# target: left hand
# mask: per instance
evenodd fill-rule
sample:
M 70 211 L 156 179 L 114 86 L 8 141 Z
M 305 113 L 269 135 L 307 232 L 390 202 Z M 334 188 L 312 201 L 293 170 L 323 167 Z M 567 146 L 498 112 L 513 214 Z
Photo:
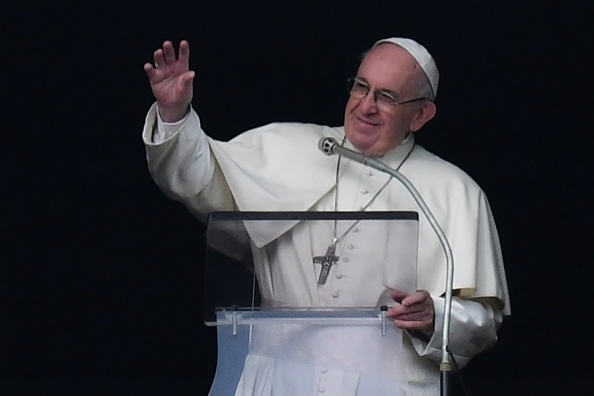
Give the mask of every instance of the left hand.
M 398 290 L 391 291 L 391 296 L 398 304 L 388 310 L 388 317 L 395 322 L 393 323 L 398 327 L 405 330 L 428 331 L 433 331 L 434 327 L 434 319 L 435 313 L 433 301 L 428 291 L 424 290 L 420 290 L 411 294 L 408 294 Z

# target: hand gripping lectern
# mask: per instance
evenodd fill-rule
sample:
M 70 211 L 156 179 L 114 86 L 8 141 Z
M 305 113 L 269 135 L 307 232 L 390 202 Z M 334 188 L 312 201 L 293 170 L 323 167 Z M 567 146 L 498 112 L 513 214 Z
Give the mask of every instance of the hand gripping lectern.
M 212 212 L 208 218 L 205 289 L 205 325 L 217 326 L 218 358 L 215 376 L 209 396 L 256 395 L 306 395 L 321 393 L 359 396 L 376 395 L 385 388 L 393 390 L 393 383 L 405 378 L 406 364 L 400 358 L 404 334 L 386 318 L 387 308 L 395 304 L 390 295 L 391 288 L 413 293 L 417 288 L 418 217 L 417 212 Z

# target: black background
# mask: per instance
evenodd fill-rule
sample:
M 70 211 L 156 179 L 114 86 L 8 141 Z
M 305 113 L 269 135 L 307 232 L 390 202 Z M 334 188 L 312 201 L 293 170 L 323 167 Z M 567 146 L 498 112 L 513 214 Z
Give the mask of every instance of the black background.
M 28 2 L 3 4 L 2 153 L 2 245 L 0 281 L 0 395 L 206 395 L 216 366 L 216 335 L 202 324 L 204 226 L 180 205 L 164 197 L 148 176 L 140 134 L 146 112 L 153 100 L 142 66 L 165 39 L 191 42 L 191 66 L 196 72 L 194 105 L 211 136 L 225 140 L 246 129 L 274 121 L 301 121 L 340 126 L 346 98 L 344 81 L 355 73 L 360 54 L 379 38 L 402 35 L 417 39 L 431 50 L 441 71 L 437 117 L 416 136 L 421 145 L 465 169 L 486 191 L 497 221 L 506 262 L 513 314 L 501 328 L 499 345 L 477 358 L 462 372 L 471 395 L 552 394 L 589 394 L 593 382 L 587 363 L 591 353 L 592 312 L 589 289 L 593 262 L 590 204 L 593 190 L 590 117 L 592 32 L 587 2 L 402 2 L 398 1 L 300 2 L 207 2 L 195 1 L 94 2 L 78 3 Z

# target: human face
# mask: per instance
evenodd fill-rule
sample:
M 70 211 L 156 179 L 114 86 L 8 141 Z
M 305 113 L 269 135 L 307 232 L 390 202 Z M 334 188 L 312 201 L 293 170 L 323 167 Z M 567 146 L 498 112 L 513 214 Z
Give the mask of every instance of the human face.
M 368 155 L 379 156 L 399 145 L 407 133 L 420 129 L 416 120 L 423 102 L 409 103 L 395 106 L 388 112 L 379 110 L 372 94 L 368 95 L 361 99 L 349 97 L 345 110 L 345 130 L 348 140 L 359 150 Z M 358 79 L 368 84 L 373 90 L 389 92 L 393 96 L 400 101 L 416 98 L 414 90 L 416 79 L 422 71 L 419 65 L 407 51 L 396 45 L 386 43 L 373 48 L 362 61 L 357 74 Z

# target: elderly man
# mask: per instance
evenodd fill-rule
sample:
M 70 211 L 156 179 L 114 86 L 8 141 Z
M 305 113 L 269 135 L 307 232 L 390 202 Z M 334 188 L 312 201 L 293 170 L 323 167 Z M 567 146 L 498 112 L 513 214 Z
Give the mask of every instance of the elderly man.
M 147 117 L 143 134 L 150 171 L 155 181 L 168 196 L 183 203 L 199 218 L 214 210 L 267 211 L 347 211 L 418 210 L 417 204 L 405 188 L 391 177 L 350 160 L 324 156 L 316 147 L 320 137 L 333 137 L 345 147 L 376 158 L 405 175 L 413 184 L 434 214 L 451 244 L 456 268 L 453 282 L 456 296 L 452 305 L 450 349 L 461 367 L 478 353 L 494 344 L 503 316 L 510 313 L 508 294 L 498 236 L 486 196 L 480 188 L 466 173 L 415 144 L 413 135 L 434 117 L 439 74 L 434 60 L 424 47 L 411 39 L 391 38 L 378 41 L 365 55 L 355 77 L 349 80 L 349 98 L 345 108 L 344 128 L 294 123 L 275 123 L 243 133 L 229 142 L 216 141 L 206 135 L 191 104 L 195 72 L 188 70 L 189 44 L 182 40 L 177 57 L 171 41 L 154 52 L 154 64 L 146 63 L 145 68 L 156 100 Z M 349 344 L 361 344 L 360 335 L 353 329 L 354 339 L 341 333 L 342 347 L 355 354 L 354 362 L 323 366 L 316 362 L 300 361 L 255 350 L 248 355 L 236 395 L 313 395 L 321 392 L 334 395 L 439 395 L 439 370 L 446 270 L 444 252 L 427 219 L 420 217 L 417 291 L 386 290 L 391 302 L 388 314 L 394 325 L 387 344 L 372 345 L 366 339 L 358 349 Z M 284 257 L 292 257 L 291 266 L 274 272 L 262 266 L 262 297 L 279 305 L 325 307 L 378 306 L 385 303 L 386 287 L 375 273 L 381 270 L 382 263 L 369 263 L 363 258 L 341 261 L 331 267 L 328 278 L 320 276 L 321 268 L 310 256 L 303 259 L 303 247 L 295 243 L 299 229 L 293 229 L 278 235 L 270 235 L 267 242 L 283 249 Z M 354 227 L 339 231 L 335 227 L 326 244 L 346 252 L 345 240 L 364 240 L 367 230 Z M 274 282 L 274 277 L 284 277 L 282 282 Z

